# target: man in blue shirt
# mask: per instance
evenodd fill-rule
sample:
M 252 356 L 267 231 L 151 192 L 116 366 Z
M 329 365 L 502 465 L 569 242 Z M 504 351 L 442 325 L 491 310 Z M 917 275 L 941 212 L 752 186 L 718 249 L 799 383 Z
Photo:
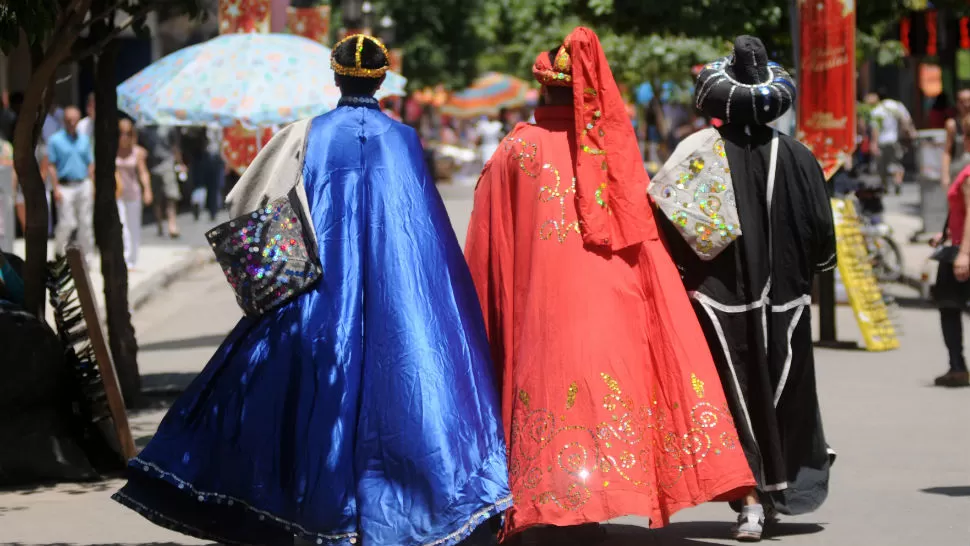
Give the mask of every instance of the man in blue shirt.
M 92 146 L 88 136 L 77 131 L 77 125 L 81 116 L 80 111 L 72 106 L 64 110 L 64 128 L 54 133 L 46 143 L 54 181 L 54 194 L 58 215 L 58 223 L 55 230 L 56 251 L 63 254 L 76 230 L 78 246 L 85 255 L 90 255 L 94 250 L 93 221 L 94 195 L 92 182 L 94 166 Z

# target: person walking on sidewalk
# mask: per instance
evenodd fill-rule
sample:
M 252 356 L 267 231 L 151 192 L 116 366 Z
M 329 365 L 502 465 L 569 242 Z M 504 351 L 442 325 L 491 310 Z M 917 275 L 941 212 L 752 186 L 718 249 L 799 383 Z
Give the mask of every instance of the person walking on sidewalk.
M 683 142 L 653 180 L 650 193 L 664 213 L 662 224 L 672 254 L 702 323 L 738 428 L 742 447 L 759 485 L 746 495 L 734 533 L 739 541 L 759 541 L 773 512 L 791 515 L 810 513 L 820 507 L 827 496 L 830 468 L 835 458 L 825 439 L 817 394 L 812 343 L 811 295 L 814 275 L 836 267 L 836 244 L 834 223 L 824 176 L 814 155 L 798 141 L 766 125 L 792 107 L 796 96 L 792 77 L 779 64 L 770 62 L 763 43 L 755 37 L 743 36 L 736 39 L 733 54 L 705 65 L 696 82 L 696 105 L 703 114 L 727 121 L 722 127 L 696 133 Z
M 188 184 L 192 188 L 191 201 L 194 218 L 198 220 L 203 209 L 208 210 L 209 220 L 214 222 L 222 206 L 222 193 L 226 176 L 226 165 L 221 154 L 221 134 L 219 129 L 209 128 L 194 128 L 186 133 L 182 140 L 183 157 L 188 169 Z
M 905 173 L 902 162 L 905 151 L 904 143 L 911 143 L 915 141 L 916 133 L 911 115 L 901 102 L 888 98 L 884 89 L 867 95 L 866 102 L 873 107 L 871 114 L 873 138 L 877 145 L 871 148 L 876 159 L 878 173 L 886 193 L 893 189 L 900 195 Z
M 964 142 L 966 136 L 963 127 L 963 120 L 970 112 L 970 88 L 964 88 L 957 92 L 956 115 L 945 120 L 944 127 L 946 134 L 946 138 L 941 167 L 941 184 L 944 190 L 949 190 L 954 179 L 970 162 L 970 154 L 966 150 Z
M 94 158 L 90 139 L 84 134 L 77 131 L 77 126 L 81 116 L 80 112 L 76 107 L 70 106 L 64 110 L 64 127 L 52 134 L 47 143 L 47 151 L 54 183 L 54 197 L 58 220 L 55 230 L 56 252 L 63 254 L 76 231 L 78 246 L 85 255 L 93 255 L 94 247 L 93 220 L 94 202 L 93 178 L 94 170 Z
M 216 253 L 246 313 L 195 381 L 170 409 L 152 440 L 130 464 L 129 482 L 113 498 L 159 525 L 203 539 L 237 545 L 292 546 L 295 536 L 316 546 L 453 546 L 465 540 L 487 540 L 493 529 L 486 523 L 510 507 L 505 447 L 493 367 L 475 289 L 440 195 L 427 171 L 416 132 L 384 115 L 374 97 L 389 67 L 387 49 L 376 38 L 353 34 L 332 48 L 332 65 L 342 96 L 334 111 L 286 126 L 270 140 L 227 198 L 234 219 L 210 232 Z
M 147 151 L 137 144 L 133 123 L 127 119 L 121 119 L 119 123 L 119 136 L 116 160 L 116 168 L 120 184 L 118 201 L 125 242 L 125 259 L 129 269 L 134 268 L 137 264 L 141 239 L 142 219 L 144 207 L 152 204 L 153 198 L 149 174 L 146 162 Z
M 649 517 L 651 527 L 662 527 L 679 510 L 716 499 L 733 500 L 756 483 L 736 442 L 737 435 L 711 355 L 678 273 L 659 237 L 646 193 L 648 179 L 628 114 L 597 35 L 582 26 L 572 31 L 558 48 L 538 54 L 532 72 L 542 87 L 543 104 L 535 112 L 536 125 L 520 123 L 504 140 L 483 171 L 476 190 L 465 250 L 485 316 L 493 355 L 501 377 L 503 416 L 509 449 L 510 483 L 516 500 L 506 519 L 505 535 L 511 536 L 535 525 L 552 525 L 553 543 L 594 543 L 604 532 L 596 524 L 629 514 Z
M 148 152 L 147 165 L 150 173 L 153 199 L 153 210 L 158 236 L 162 238 L 165 234 L 164 226 L 167 226 L 167 232 L 170 238 L 177 239 L 180 235 L 177 219 L 177 207 L 181 198 L 181 192 L 178 173 L 178 169 L 183 165 L 180 146 L 179 132 L 177 128 L 162 126 L 147 126 L 141 128 L 139 132 L 140 140 Z
M 963 330 L 963 314 L 970 300 L 970 224 L 967 220 L 967 212 L 970 207 L 970 165 L 966 165 L 956 176 L 948 189 L 947 196 L 949 212 L 944 231 L 931 240 L 931 245 L 938 248 L 933 257 L 939 264 L 936 282 L 933 289 L 933 298 L 939 309 L 942 333 L 949 357 L 949 371 L 934 380 L 935 385 L 945 387 L 970 387 L 970 375 L 964 355 Z M 961 122 L 961 133 L 966 135 L 970 128 L 970 115 L 965 115 Z M 970 139 L 964 139 L 964 154 L 970 154 Z

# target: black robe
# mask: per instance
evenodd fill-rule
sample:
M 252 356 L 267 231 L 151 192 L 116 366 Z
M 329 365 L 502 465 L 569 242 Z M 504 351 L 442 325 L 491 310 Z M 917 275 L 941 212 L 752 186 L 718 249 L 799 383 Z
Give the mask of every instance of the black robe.
M 720 129 L 732 175 L 742 235 L 711 261 L 701 261 L 667 219 L 660 222 L 705 332 L 747 456 L 763 498 L 782 514 L 803 514 L 817 509 L 827 497 L 829 469 L 835 455 L 824 439 L 816 389 L 811 328 L 811 293 L 814 274 L 836 266 L 836 247 L 833 218 L 821 168 L 810 151 L 791 137 L 779 134 L 776 175 L 769 200 L 768 185 L 772 129 L 762 126 L 752 127 L 750 137 L 743 127 L 729 125 Z

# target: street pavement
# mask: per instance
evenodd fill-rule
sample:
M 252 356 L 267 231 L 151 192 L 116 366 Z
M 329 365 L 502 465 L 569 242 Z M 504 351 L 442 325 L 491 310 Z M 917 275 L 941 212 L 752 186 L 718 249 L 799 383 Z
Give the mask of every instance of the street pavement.
M 159 236 L 154 223 L 141 226 L 141 244 L 138 262 L 133 269 L 129 270 L 129 304 L 134 309 L 138 308 L 170 283 L 180 277 L 186 270 L 194 268 L 212 259 L 205 237 L 205 232 L 215 225 L 228 220 L 227 214 L 222 212 L 213 223 L 205 213 L 199 221 L 195 221 L 191 214 L 181 214 L 177 220 L 181 236 L 177 239 Z M 96 301 L 103 310 L 103 278 L 100 271 L 100 258 L 98 253 L 87 258 L 88 271 Z M 14 246 L 14 253 L 22 258 L 26 256 L 24 239 L 16 239 Z M 48 240 L 48 260 L 53 258 L 55 250 L 54 240 Z M 48 307 L 48 321 L 53 320 Z M 150 218 L 151 213 L 146 210 L 146 217 Z
M 815 514 L 783 519 L 772 542 L 790 545 L 967 546 L 970 542 L 970 391 L 932 388 L 932 378 L 945 370 L 946 356 L 935 311 L 906 305 L 897 311 L 903 347 L 889 353 L 816 349 L 819 391 L 828 441 L 839 454 L 833 470 L 829 501 Z M 210 263 L 186 274 L 135 312 L 135 323 L 141 347 L 140 363 L 146 386 L 157 403 L 150 409 L 132 413 L 132 428 L 139 448 L 150 439 L 172 394 L 183 388 L 197 373 L 241 315 L 218 267 Z M 0 544 L 30 546 L 70 544 L 166 546 L 206 544 L 156 527 L 108 498 L 123 482 L 114 480 L 99 483 L 0 491 Z M 700 546 L 710 544 L 731 544 L 729 529 L 733 514 L 725 504 L 711 504 L 680 512 L 667 529 L 648 531 L 642 518 L 624 518 L 610 524 L 608 544 L 619 546 Z M 926 253 L 925 247 L 905 243 L 915 222 L 905 214 L 915 195 L 910 187 L 903 196 L 889 198 L 887 220 L 895 224 L 911 271 Z M 470 189 L 441 187 L 457 233 L 463 239 L 471 208 Z M 862 341 L 852 313 L 846 306 L 837 310 L 840 340 Z M 897 288 L 898 294 L 916 298 L 912 288 Z

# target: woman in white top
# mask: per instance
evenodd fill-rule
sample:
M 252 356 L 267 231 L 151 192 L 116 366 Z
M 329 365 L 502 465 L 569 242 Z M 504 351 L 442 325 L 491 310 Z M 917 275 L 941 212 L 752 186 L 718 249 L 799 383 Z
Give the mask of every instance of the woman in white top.
M 116 161 L 116 171 L 118 183 L 118 192 L 117 197 L 125 244 L 125 260 L 130 270 L 137 262 L 142 222 L 143 207 L 152 204 L 152 194 L 150 177 L 146 161 L 148 152 L 137 144 L 133 126 L 130 120 L 122 119 L 119 123 L 119 137 Z

